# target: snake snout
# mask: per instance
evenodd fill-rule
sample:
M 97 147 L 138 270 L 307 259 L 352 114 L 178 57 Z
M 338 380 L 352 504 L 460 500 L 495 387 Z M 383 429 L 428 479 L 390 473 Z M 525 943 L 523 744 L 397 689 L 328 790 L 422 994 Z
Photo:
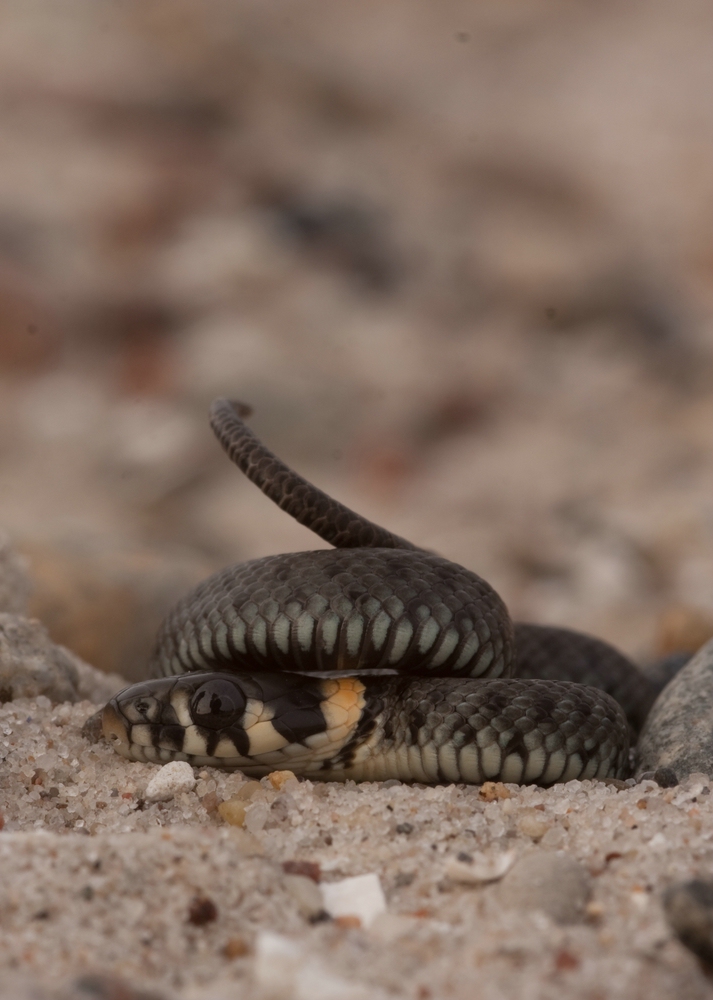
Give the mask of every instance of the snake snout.
M 127 758 L 131 758 L 130 749 L 130 740 L 128 726 L 115 705 L 113 698 L 103 709 L 101 717 L 101 724 L 104 737 L 117 753 Z

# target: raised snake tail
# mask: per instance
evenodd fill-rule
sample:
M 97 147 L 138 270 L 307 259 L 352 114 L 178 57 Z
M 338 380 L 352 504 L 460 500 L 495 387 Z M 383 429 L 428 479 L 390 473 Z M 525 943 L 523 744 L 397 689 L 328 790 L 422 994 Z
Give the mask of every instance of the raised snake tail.
M 210 422 L 215 435 L 228 456 L 263 493 L 289 515 L 336 548 L 381 548 L 418 549 L 415 545 L 364 518 L 318 489 L 282 462 L 259 440 L 241 418 L 250 414 L 250 408 L 239 402 L 222 398 L 213 402 L 210 409 Z

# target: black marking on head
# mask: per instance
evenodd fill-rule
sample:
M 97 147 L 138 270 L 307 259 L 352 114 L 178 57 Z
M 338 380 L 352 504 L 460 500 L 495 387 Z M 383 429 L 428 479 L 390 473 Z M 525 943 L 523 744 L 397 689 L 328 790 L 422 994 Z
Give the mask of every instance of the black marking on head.
M 183 728 L 179 721 L 173 705 L 169 702 L 163 702 L 160 718 L 160 721 L 163 726 Z
M 247 732 L 241 727 L 236 725 L 231 727 L 220 733 L 211 733 L 208 743 L 208 747 L 212 756 L 218 743 L 223 736 L 230 739 L 233 743 L 239 756 L 248 757 L 250 748 L 250 741 Z M 213 738 L 216 741 L 212 743 Z
M 291 708 L 276 715 L 272 720 L 272 725 L 279 734 L 291 743 L 304 743 L 307 738 L 318 733 L 325 731 L 327 727 L 325 718 L 318 705 L 311 709 L 303 708 Z
M 321 708 L 321 703 L 324 699 L 321 682 L 312 680 L 303 687 L 298 687 L 297 683 L 304 684 L 307 679 L 303 678 L 297 680 L 291 677 L 287 683 L 269 685 L 271 689 L 263 701 L 273 710 L 272 725 L 279 734 L 290 743 L 304 743 L 307 738 L 327 729 L 327 723 Z M 279 686 L 283 687 L 281 691 L 275 690 Z
M 306 706 L 321 702 L 324 698 L 321 679 L 308 677 L 297 674 L 288 674 L 266 673 L 257 675 L 251 675 L 249 679 L 254 690 L 249 692 L 250 696 L 272 706 L 276 702 L 287 697 L 293 705 Z
M 190 703 L 191 717 L 196 725 L 211 730 L 222 730 L 232 725 L 241 718 L 245 710 L 246 700 L 244 693 L 236 681 L 220 677 L 208 680 L 196 689 Z
M 152 725 L 151 730 L 152 742 L 154 747 L 182 752 L 185 735 L 185 730 L 182 726 L 164 725 Z

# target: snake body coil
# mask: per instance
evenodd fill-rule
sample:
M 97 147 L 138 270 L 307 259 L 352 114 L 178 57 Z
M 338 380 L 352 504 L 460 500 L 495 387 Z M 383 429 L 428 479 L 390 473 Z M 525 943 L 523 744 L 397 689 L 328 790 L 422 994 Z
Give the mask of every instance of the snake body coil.
M 248 411 L 239 404 L 219 399 L 210 410 L 213 429 L 230 458 L 279 506 L 337 548 L 272 556 L 224 569 L 201 584 L 171 611 L 159 633 L 151 671 L 158 678 L 132 686 L 113 698 L 103 711 L 103 731 L 118 752 L 131 759 L 163 763 L 174 759 L 241 770 L 256 777 L 282 767 L 313 778 L 478 783 L 489 779 L 546 785 L 575 778 L 624 776 L 628 759 L 629 729 L 638 729 L 655 694 L 643 676 L 625 657 L 598 640 L 567 630 L 512 623 L 501 599 L 484 579 L 458 565 L 424 551 L 364 519 L 306 482 L 269 452 L 242 421 Z

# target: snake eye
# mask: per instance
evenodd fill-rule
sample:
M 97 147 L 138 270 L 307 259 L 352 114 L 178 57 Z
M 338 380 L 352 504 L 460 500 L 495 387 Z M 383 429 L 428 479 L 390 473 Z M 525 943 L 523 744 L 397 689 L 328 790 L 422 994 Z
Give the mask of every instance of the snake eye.
M 196 725 L 212 729 L 221 729 L 231 725 L 243 714 L 246 702 L 240 688 L 233 682 L 221 679 L 209 681 L 197 689 L 192 699 L 190 707 L 192 717 Z

